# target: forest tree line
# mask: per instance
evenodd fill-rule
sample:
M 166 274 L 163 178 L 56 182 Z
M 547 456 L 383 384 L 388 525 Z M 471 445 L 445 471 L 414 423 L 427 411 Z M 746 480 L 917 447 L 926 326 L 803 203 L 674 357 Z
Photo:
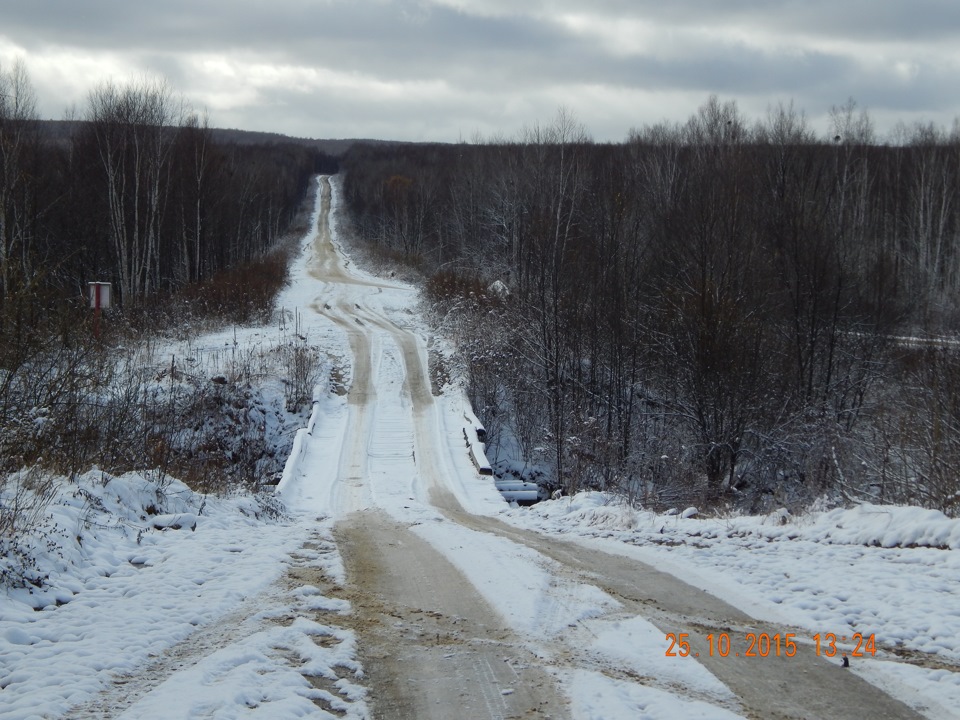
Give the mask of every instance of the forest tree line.
M 203 489 L 230 487 L 232 483 L 261 486 L 263 430 L 240 382 L 221 387 L 181 373 L 174 359 L 167 358 L 166 385 L 160 384 L 150 347 L 158 332 L 172 330 L 185 337 L 208 321 L 238 323 L 273 318 L 274 299 L 286 280 L 288 253 L 308 230 L 303 205 L 318 171 L 336 171 L 336 160 L 305 143 L 254 144 L 220 140 L 203 115 L 191 111 L 164 81 L 103 82 L 89 93 L 86 105 L 67 121 L 42 122 L 37 119 L 36 97 L 23 62 L 0 68 L 0 536 L 13 537 L 31 528 L 31 513 L 41 511 L 54 475 L 69 476 L 96 466 L 111 473 L 145 469 L 161 477 L 174 470 Z M 100 342 L 95 342 L 86 292 L 89 281 L 112 282 L 114 302 Z M 216 427 L 204 422 L 227 415 L 245 442 L 249 462 L 217 445 Z M 302 358 L 307 350 L 302 343 L 276 351 Z M 240 364 L 231 380 L 248 380 L 250 374 Z
M 687 122 L 636 128 L 623 144 L 593 144 L 584 128 L 563 109 L 551 125 L 528 128 L 518 140 L 456 145 L 355 146 L 343 159 L 345 205 L 357 237 L 423 272 L 438 326 L 456 336 L 473 403 L 493 438 L 518 447 L 523 458 L 548 466 L 553 483 L 569 492 L 584 488 L 608 488 L 650 505 L 730 502 L 754 511 L 805 504 L 820 497 L 920 504 L 956 515 L 960 506 L 960 359 L 950 341 L 960 316 L 960 132 L 919 123 L 880 143 L 868 115 L 851 102 L 832 110 L 830 135 L 818 139 L 802 112 L 782 104 L 752 123 L 731 103 L 711 97 Z
M 87 281 L 112 281 L 115 300 L 131 309 L 261 257 L 284 232 L 305 195 L 311 178 L 325 159 L 317 150 L 298 144 L 243 145 L 217 142 L 205 116 L 189 110 L 166 82 L 147 80 L 120 85 L 107 81 L 95 87 L 74 122 L 53 125 L 37 121 L 36 99 L 23 63 L 16 63 L 9 69 L 0 69 L 0 320 L 3 330 L 32 319 L 30 306 L 83 297 Z

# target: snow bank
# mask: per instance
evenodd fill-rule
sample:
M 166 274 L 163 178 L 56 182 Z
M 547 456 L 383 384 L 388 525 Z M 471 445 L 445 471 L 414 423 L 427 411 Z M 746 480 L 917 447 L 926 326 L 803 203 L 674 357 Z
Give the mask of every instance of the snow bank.
M 960 549 L 960 519 L 951 519 L 939 511 L 910 507 L 864 504 L 848 509 L 837 509 L 794 516 L 782 508 L 766 516 L 698 517 L 696 509 L 690 508 L 681 513 L 660 514 L 636 508 L 617 496 L 600 492 L 584 492 L 571 497 L 543 502 L 525 511 L 511 513 L 515 517 L 534 516 L 558 530 L 584 528 L 634 532 L 637 536 L 666 535 L 674 542 L 678 536 L 705 538 L 756 536 L 768 540 L 803 540 L 831 545 L 858 545 L 887 548 L 911 548 Z M 656 543 L 657 538 L 647 537 Z
M 117 477 L 93 470 L 73 480 L 57 479 L 55 495 L 43 521 L 20 545 L 34 567 L 34 582 L 7 589 L 0 599 L 0 655 L 3 659 L 1 718 L 57 717 L 111 685 L 113 675 L 133 672 L 144 662 L 225 614 L 272 583 L 283 570 L 291 552 L 301 544 L 304 533 L 281 516 L 270 500 L 249 496 L 218 498 L 196 494 L 176 479 L 157 482 L 136 473 Z

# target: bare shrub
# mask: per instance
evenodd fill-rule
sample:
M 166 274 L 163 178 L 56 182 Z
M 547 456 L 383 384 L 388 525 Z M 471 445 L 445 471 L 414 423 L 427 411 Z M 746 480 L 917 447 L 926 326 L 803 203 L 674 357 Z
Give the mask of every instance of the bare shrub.
M 179 314 L 194 318 L 202 318 L 208 322 L 212 320 L 236 324 L 269 323 L 274 310 L 275 298 L 287 281 L 287 266 L 289 258 L 289 247 L 284 245 L 256 260 L 219 272 L 209 280 L 186 287 L 177 295 L 176 303 L 180 305 Z
M 55 489 L 52 475 L 35 467 L 17 472 L 0 474 L 0 587 L 15 587 L 38 586 L 43 583 L 26 543 L 30 533 L 41 524 L 42 517 L 54 494 Z
M 875 411 L 870 428 L 870 437 L 860 454 L 863 477 L 857 489 L 862 497 L 876 501 L 918 505 L 939 510 L 952 517 L 960 516 L 960 427 L 960 359 L 952 348 L 930 348 L 904 352 L 902 382 L 897 385 L 897 392 L 886 399 Z
M 294 315 L 293 333 L 278 345 L 276 349 L 280 362 L 279 372 L 283 385 L 287 412 L 297 413 L 312 404 L 314 389 L 318 382 L 320 374 L 320 351 L 318 347 L 310 345 L 301 327 L 299 313 Z

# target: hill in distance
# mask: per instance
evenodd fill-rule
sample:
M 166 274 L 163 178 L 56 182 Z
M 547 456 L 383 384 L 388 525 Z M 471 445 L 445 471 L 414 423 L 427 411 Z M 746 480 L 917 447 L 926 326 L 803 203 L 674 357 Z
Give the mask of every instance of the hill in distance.
M 266 145 L 295 144 L 316 148 L 326 154 L 336 157 L 342 156 L 349 148 L 358 143 L 371 144 L 395 144 L 394 141 L 359 139 L 331 139 L 299 138 L 276 133 L 235 129 L 211 128 L 214 140 L 220 143 L 242 145 Z M 48 138 L 56 142 L 65 142 L 87 121 L 77 120 L 43 120 L 40 124 Z

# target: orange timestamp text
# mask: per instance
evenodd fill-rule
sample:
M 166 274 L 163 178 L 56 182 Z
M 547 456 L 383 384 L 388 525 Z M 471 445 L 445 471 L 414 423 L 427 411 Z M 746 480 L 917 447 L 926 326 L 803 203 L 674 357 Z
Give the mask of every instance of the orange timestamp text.
M 760 633 L 746 632 L 736 647 L 729 633 L 706 634 L 705 638 L 706 644 L 706 655 L 710 657 L 727 657 L 732 655 L 736 657 L 794 657 L 797 653 L 796 633 Z M 876 656 L 876 643 L 875 634 L 866 635 L 855 631 L 849 636 L 832 633 L 817 633 L 811 637 L 816 656 L 833 657 L 840 655 L 854 657 Z M 689 633 L 666 633 L 666 639 L 669 644 L 664 654 L 668 657 L 699 657 L 701 652 L 691 647 Z M 844 650 L 838 647 L 838 642 L 853 644 L 853 650 Z

